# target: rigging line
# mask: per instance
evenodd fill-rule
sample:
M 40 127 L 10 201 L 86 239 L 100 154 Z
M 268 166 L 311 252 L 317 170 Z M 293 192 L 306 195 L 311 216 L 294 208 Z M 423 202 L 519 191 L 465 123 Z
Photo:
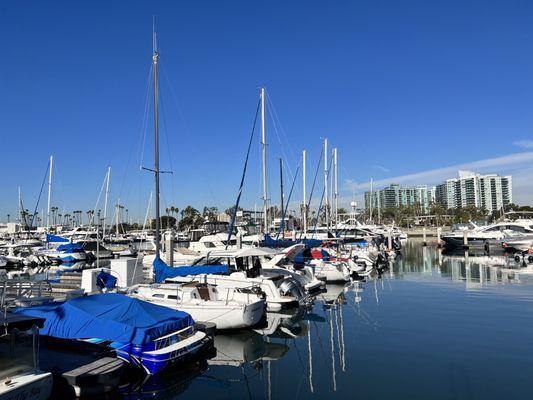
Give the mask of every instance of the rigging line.
M 173 86 L 168 74 L 166 73 L 166 69 L 164 64 L 165 63 L 161 64 L 161 68 L 162 74 L 167 81 L 168 85 L 170 89 L 171 96 L 174 101 L 176 108 L 178 112 L 178 115 L 185 129 L 184 130 L 185 135 L 189 137 L 191 137 L 190 131 L 184 118 L 183 113 Z
M 142 137 L 142 143 L 141 147 L 142 151 L 141 158 L 141 166 L 142 166 L 144 155 L 144 145 L 146 134 L 147 128 L 143 129 L 143 125 L 146 128 L 147 124 L 148 106 L 149 98 L 150 80 L 152 72 L 152 65 L 150 65 L 147 84 L 146 83 L 145 98 L 145 102 L 144 113 L 143 117 L 141 121 L 141 132 L 144 133 Z M 127 161 L 124 168 L 124 172 L 120 186 L 119 190 L 118 195 L 122 197 L 127 201 L 129 197 L 129 192 L 131 188 L 131 185 L 128 185 L 128 193 L 123 196 L 123 192 L 126 181 L 129 175 L 129 169 L 133 156 L 135 141 L 131 140 Z
M 265 91 L 270 105 L 269 110 L 272 109 L 271 113 L 271 117 L 272 117 L 274 121 L 274 116 L 284 137 L 286 141 L 287 146 L 291 154 L 293 164 L 297 158 L 295 155 L 287 135 L 281 123 L 281 121 L 279 117 L 275 107 L 273 101 L 272 101 L 268 91 Z
M 171 201 L 175 200 L 175 193 L 174 186 L 173 171 L 174 171 L 171 153 L 170 148 L 168 131 L 166 121 L 166 109 L 164 105 L 163 99 L 161 95 L 161 89 L 160 92 L 160 102 L 162 118 L 161 121 L 166 144 L 169 161 L 170 167 L 171 192 Z
M 283 208 L 283 213 L 281 217 L 280 226 L 277 233 L 276 240 L 278 240 L 280 234 L 284 228 L 284 221 L 293 191 L 296 179 L 297 178 L 300 167 L 300 165 L 297 166 L 296 172 L 294 176 L 288 198 L 284 210 Z
M 290 163 L 286 154 L 285 155 L 284 146 L 282 142 L 273 116 L 272 111 L 270 107 L 267 108 L 270 114 L 271 118 L 273 122 L 274 131 L 275 131 L 278 142 L 280 146 L 280 151 L 282 154 L 282 158 L 284 158 L 286 162 L 288 171 L 291 178 L 292 178 L 293 174 L 291 169 L 290 168 Z
M 233 230 L 240 201 L 241 196 L 244 188 L 245 179 L 250 152 L 252 146 L 257 120 L 259 113 L 261 102 L 259 99 L 253 123 L 246 156 L 243 171 L 236 201 L 233 211 L 230 225 L 228 229 L 228 238 L 226 246 L 226 250 L 228 248 Z
M 325 194 L 326 195 L 327 195 L 326 191 L 326 187 L 324 186 L 322 193 L 321 200 L 320 199 L 319 207 L 317 213 L 317 217 L 315 221 L 314 230 L 312 237 L 316 234 L 316 230 L 320 216 L 322 206 Z M 330 170 L 332 162 L 332 159 L 330 159 L 330 163 L 328 168 L 328 172 Z M 328 211 L 326 208 L 325 212 L 327 213 Z M 328 231 L 329 233 L 329 229 L 328 227 Z
M 318 173 L 320 169 L 322 158 L 324 151 L 324 146 L 322 146 L 314 177 L 308 201 L 306 205 L 305 206 L 307 211 L 310 210 L 310 206 L 313 196 L 315 186 L 318 174 Z M 300 240 L 303 233 L 302 229 L 300 232 L 299 238 Z
M 148 113 L 150 97 L 152 84 L 153 65 L 151 62 L 150 65 L 146 87 L 145 96 L 145 104 L 143 117 L 141 121 L 141 137 L 140 145 L 141 157 L 140 168 L 141 170 L 144 163 L 144 152 L 147 133 L 148 117 Z
M 33 225 L 36 215 L 40 200 L 43 190 L 46 180 L 50 166 L 50 160 L 47 165 L 47 167 L 41 186 L 39 194 L 37 201 L 32 217 L 30 226 L 33 227 Z

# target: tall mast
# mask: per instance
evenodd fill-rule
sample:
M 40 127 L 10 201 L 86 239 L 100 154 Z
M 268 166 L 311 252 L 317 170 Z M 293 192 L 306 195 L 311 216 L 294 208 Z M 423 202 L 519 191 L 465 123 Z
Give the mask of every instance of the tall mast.
M 326 226 L 329 231 L 329 212 L 328 207 L 329 209 L 328 182 L 328 178 L 329 174 L 328 167 L 328 140 L 326 137 L 324 140 L 324 181 L 325 189 L 324 187 L 325 193 L 325 216 Z
M 333 153 L 334 171 L 334 206 L 335 224 L 335 228 L 337 228 L 338 224 L 338 167 L 337 148 L 334 148 Z
M 22 224 L 22 205 L 21 192 L 21 188 L 22 187 L 18 186 L 18 208 L 19 206 L 18 219 L 21 224 Z
M 285 228 L 284 225 L 284 203 L 283 182 L 283 165 L 282 158 L 279 159 L 280 177 L 280 191 L 281 203 L 280 214 L 281 212 L 280 226 L 282 229 L 282 237 Z
M 266 108 L 265 89 L 264 86 L 261 90 L 261 137 L 262 159 L 262 174 L 263 196 L 263 210 L 264 230 L 265 234 L 268 230 L 268 219 L 267 215 L 268 209 L 267 183 L 266 170 L 266 124 L 265 126 Z
M 157 49 L 157 42 L 156 33 L 154 27 L 153 36 L 153 54 L 152 61 L 153 59 L 154 80 L 153 85 L 154 83 L 154 163 L 155 185 L 155 203 L 156 213 L 155 217 L 156 221 L 155 226 L 156 231 L 155 236 L 156 256 L 159 256 L 160 248 L 160 200 L 159 177 L 160 172 L 159 169 L 159 143 L 158 120 L 158 65 L 158 59 L 159 57 Z
M 373 195 L 373 178 L 371 178 L 370 185 L 370 221 L 372 221 L 373 211 L 373 204 L 374 200 Z
M 49 172 L 48 187 L 48 191 L 47 212 L 47 230 L 49 229 L 50 225 L 51 202 L 52 183 L 53 169 L 53 155 L 50 156 L 49 167 Z
M 302 155 L 303 161 L 302 159 L 303 169 L 303 234 L 307 233 L 307 209 L 306 188 L 306 150 L 303 150 Z
M 109 187 L 110 181 L 111 167 L 108 167 L 108 169 L 106 179 L 105 204 L 104 202 L 103 226 L 103 230 L 102 239 L 105 237 L 106 225 L 107 211 L 108 199 Z

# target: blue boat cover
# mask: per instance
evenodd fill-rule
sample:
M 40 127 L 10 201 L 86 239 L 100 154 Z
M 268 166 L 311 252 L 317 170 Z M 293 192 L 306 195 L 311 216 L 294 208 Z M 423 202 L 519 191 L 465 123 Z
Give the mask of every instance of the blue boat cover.
M 176 277 L 192 276 L 202 274 L 227 274 L 229 269 L 227 265 L 204 265 L 182 266 L 178 266 L 170 267 L 158 256 L 155 257 L 153 264 L 155 275 L 155 282 L 158 283 L 164 282 L 166 279 Z
M 78 251 L 83 251 L 83 247 L 82 244 L 78 243 L 69 243 L 71 242 L 64 244 L 58 246 L 57 249 L 59 251 L 71 252 Z
M 44 328 L 40 330 L 41 334 L 64 339 L 83 339 L 96 338 L 108 341 L 114 341 L 139 345 L 148 343 L 158 338 L 187 327 L 195 323 L 189 314 L 119 294 L 113 293 L 107 293 L 76 298 L 63 302 L 55 302 L 38 306 L 18 308 L 14 313 L 34 317 L 45 318 Z
M 63 237 L 51 234 L 47 234 L 46 237 L 46 242 L 55 242 L 55 243 L 59 242 L 64 243 L 68 243 L 69 241 L 69 240 Z
M 276 248 L 284 248 L 292 246 L 292 245 L 301 243 L 306 245 L 308 247 L 318 247 L 322 245 L 322 240 L 316 239 L 299 239 L 295 240 L 289 239 L 277 239 L 279 240 L 273 239 L 267 233 L 264 236 L 263 244 L 265 247 Z
M 110 289 L 114 288 L 116 286 L 117 278 L 108 273 L 103 270 L 98 273 L 96 280 L 97 279 L 96 285 L 100 287 L 101 288 L 105 288 Z

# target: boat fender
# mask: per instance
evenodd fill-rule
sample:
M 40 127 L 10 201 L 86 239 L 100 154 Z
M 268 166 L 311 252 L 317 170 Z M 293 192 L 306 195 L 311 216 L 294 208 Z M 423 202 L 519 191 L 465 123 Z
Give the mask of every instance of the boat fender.
M 518 264 L 521 260 L 521 259 L 519 255 L 516 255 L 514 258 L 514 259 Z
M 529 263 L 533 263 L 533 255 L 529 255 L 528 257 L 528 261 Z

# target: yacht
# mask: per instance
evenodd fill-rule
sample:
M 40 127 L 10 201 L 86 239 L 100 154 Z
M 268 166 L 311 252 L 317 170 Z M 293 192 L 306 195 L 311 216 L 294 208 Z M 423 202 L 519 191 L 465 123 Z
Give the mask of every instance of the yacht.
M 533 220 L 527 219 L 521 219 L 514 221 L 502 221 L 492 224 L 484 226 L 479 226 L 470 221 L 470 229 L 461 229 L 453 231 L 452 233 L 441 237 L 447 247 L 460 247 L 464 245 L 465 235 L 466 237 L 468 246 L 483 246 L 486 244 L 500 244 L 505 241 L 506 235 L 518 233 L 527 238 L 533 239 Z

